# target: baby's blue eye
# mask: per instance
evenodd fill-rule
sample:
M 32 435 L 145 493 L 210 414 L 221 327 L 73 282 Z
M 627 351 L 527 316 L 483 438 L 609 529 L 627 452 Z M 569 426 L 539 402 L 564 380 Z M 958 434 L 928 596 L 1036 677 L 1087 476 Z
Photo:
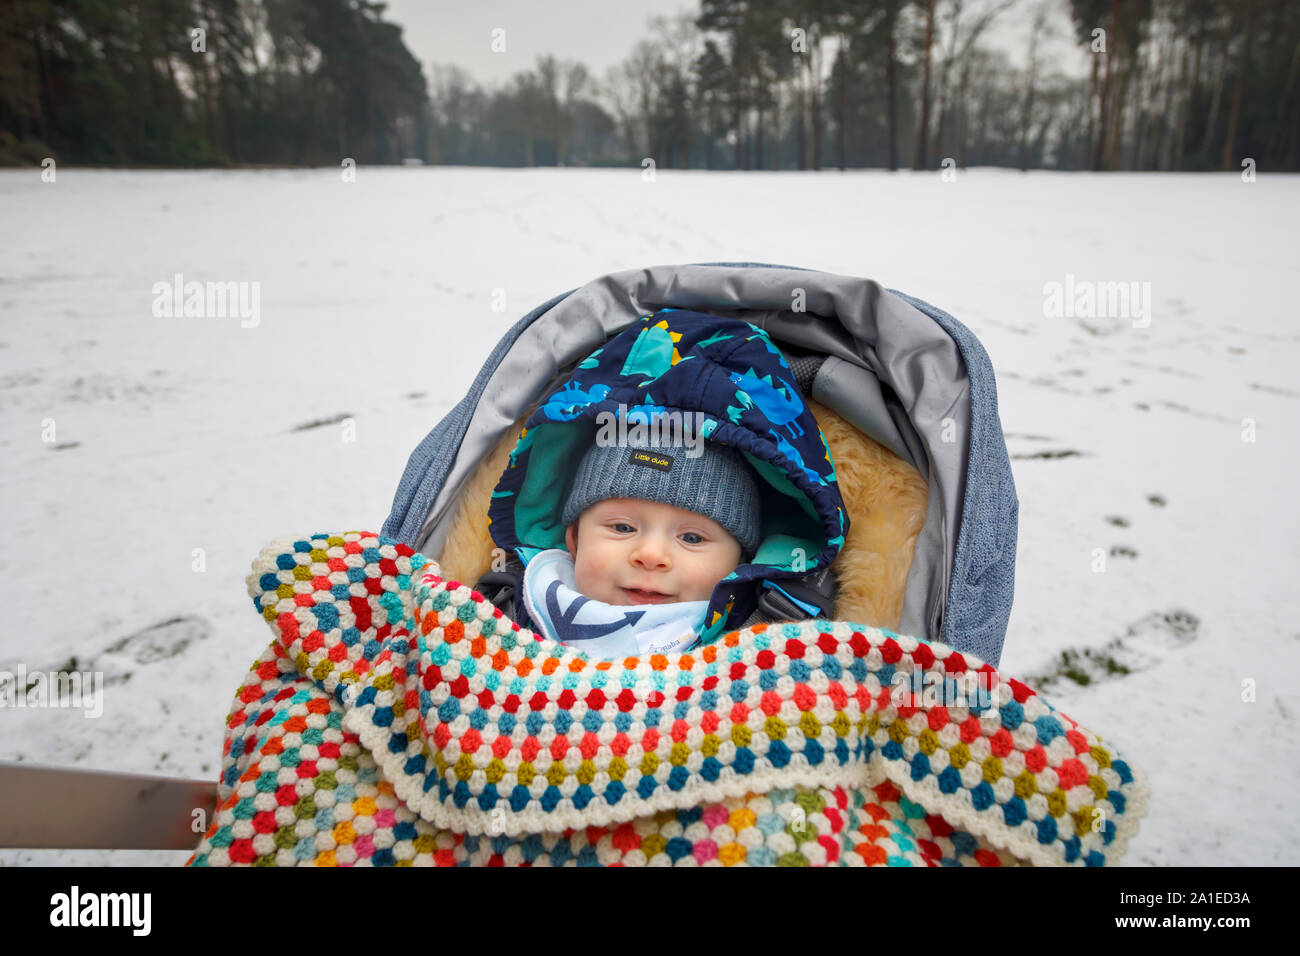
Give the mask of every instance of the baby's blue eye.
M 704 540 L 702 536 L 697 533 L 691 532 L 687 532 L 682 535 L 683 538 L 689 537 L 699 539 L 695 541 L 688 541 L 689 544 L 696 544 L 703 543 Z
M 619 531 L 623 534 L 622 529 L 626 529 L 627 533 L 636 530 L 631 525 L 625 522 L 620 522 L 613 526 L 616 531 Z

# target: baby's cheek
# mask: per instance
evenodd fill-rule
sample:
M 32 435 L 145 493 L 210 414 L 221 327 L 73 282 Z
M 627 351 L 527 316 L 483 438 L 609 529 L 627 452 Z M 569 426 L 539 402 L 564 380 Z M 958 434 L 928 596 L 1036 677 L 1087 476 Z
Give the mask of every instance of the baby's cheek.
M 590 566 L 590 562 L 582 559 L 575 560 L 575 570 L 574 568 L 576 589 L 581 593 L 586 594 L 590 591 L 593 583 L 593 574 Z

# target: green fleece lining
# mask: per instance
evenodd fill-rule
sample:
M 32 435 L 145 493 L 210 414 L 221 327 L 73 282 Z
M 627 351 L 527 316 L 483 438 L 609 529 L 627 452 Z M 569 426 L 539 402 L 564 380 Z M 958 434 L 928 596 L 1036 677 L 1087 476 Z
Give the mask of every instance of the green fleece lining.
M 777 533 L 765 537 L 751 564 L 765 564 L 792 570 L 797 549 L 802 550 L 804 559 L 803 567 L 797 570 L 808 571 L 815 567 L 815 558 L 820 549 L 813 540 Z
M 560 521 L 563 505 L 563 496 L 567 494 L 581 457 L 577 452 L 591 436 L 586 429 L 563 423 L 542 423 L 529 430 L 534 439 L 527 461 L 527 471 L 517 496 L 514 513 L 516 539 L 523 544 L 544 548 L 564 548 L 564 528 Z

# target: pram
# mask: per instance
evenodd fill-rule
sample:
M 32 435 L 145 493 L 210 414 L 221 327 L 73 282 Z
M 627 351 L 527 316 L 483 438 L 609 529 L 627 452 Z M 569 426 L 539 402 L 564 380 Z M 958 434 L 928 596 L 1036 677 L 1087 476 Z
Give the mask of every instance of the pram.
M 277 637 L 244 681 L 230 716 L 216 814 L 190 860 L 194 865 L 285 864 L 460 865 L 1004 865 L 1018 863 L 1104 865 L 1121 855 L 1147 805 L 1144 778 L 1097 738 L 1020 683 L 997 675 L 1013 594 L 1018 504 L 998 415 L 993 370 L 981 345 L 962 324 L 937 308 L 864 279 L 758 263 L 711 263 L 633 270 L 607 275 L 540 305 L 512 327 L 491 353 L 467 394 L 412 453 L 381 534 L 347 532 L 273 541 L 255 561 L 248 592 Z M 486 531 L 490 496 L 529 415 L 591 353 L 637 318 L 660 309 L 685 309 L 747 321 L 775 342 L 828 440 L 851 519 L 831 593 L 821 572 L 767 591 L 744 626 L 694 654 L 595 662 L 521 628 L 489 600 L 502 557 Z
M 763 329 L 788 354 L 800 385 L 834 444 L 838 438 L 864 447 L 871 463 L 856 501 L 872 514 L 853 515 L 859 529 L 840 558 L 843 600 L 834 615 L 943 643 L 998 664 L 1013 598 L 1018 502 L 997 410 L 996 385 L 988 356 L 971 331 L 941 310 L 867 280 L 790 267 L 742 262 L 653 267 L 605 276 L 537 307 L 512 327 L 493 350 L 464 399 L 422 441 L 410 458 L 382 533 L 433 556 L 461 580 L 480 581 L 490 564 L 490 546 L 473 516 L 487 514 L 483 480 L 474 483 L 475 468 L 495 481 L 527 411 L 569 377 L 576 364 L 639 315 L 658 308 L 677 307 L 744 319 Z M 784 601 L 766 612 L 798 612 Z

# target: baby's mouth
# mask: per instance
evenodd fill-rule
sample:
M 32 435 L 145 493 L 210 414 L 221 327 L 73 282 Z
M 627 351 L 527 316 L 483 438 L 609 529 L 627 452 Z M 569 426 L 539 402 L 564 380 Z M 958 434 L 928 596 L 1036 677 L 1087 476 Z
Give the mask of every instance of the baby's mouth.
M 629 588 L 621 588 L 624 592 L 634 603 L 641 604 L 657 604 L 668 603 L 672 600 L 672 596 L 655 591 Z

